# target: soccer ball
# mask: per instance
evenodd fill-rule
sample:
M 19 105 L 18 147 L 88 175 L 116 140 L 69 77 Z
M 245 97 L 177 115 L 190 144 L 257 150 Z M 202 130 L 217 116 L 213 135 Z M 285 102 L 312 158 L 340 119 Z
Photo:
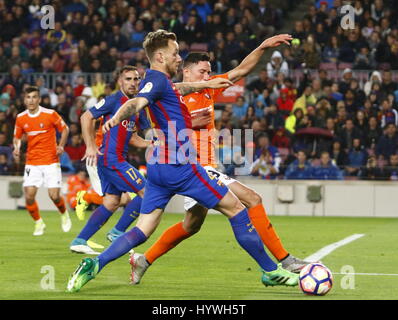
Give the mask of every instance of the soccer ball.
M 325 266 L 319 263 L 311 263 L 306 266 L 301 270 L 299 278 L 299 285 L 301 289 L 305 294 L 314 295 L 325 295 L 332 289 L 333 279 L 331 271 Z

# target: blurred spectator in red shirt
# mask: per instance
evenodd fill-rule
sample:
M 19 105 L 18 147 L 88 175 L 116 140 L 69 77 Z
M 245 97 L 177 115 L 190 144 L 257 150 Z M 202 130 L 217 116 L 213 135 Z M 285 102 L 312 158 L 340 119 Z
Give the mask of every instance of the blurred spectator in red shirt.
M 284 88 L 280 90 L 280 97 L 278 98 L 276 104 L 277 102 L 278 109 L 281 113 L 282 115 L 287 116 L 290 114 L 293 108 L 294 101 L 292 99 L 288 97 L 289 91 L 289 89 L 288 88 Z
M 272 145 L 278 148 L 290 148 L 290 139 L 284 134 L 286 133 L 284 128 L 281 128 L 277 130 L 273 138 L 272 139 Z

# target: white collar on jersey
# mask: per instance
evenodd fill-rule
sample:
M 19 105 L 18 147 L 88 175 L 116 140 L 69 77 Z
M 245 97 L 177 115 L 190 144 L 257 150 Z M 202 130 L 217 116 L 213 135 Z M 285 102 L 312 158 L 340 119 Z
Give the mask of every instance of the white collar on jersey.
M 39 116 L 42 111 L 42 107 L 40 106 L 39 105 L 39 109 L 37 113 L 33 114 L 30 113 L 28 109 L 27 112 L 27 113 L 29 117 L 34 118 Z

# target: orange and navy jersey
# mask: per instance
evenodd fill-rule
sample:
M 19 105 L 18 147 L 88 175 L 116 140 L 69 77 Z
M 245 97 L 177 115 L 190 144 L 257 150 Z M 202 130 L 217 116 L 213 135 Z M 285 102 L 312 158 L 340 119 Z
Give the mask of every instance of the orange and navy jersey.
M 22 138 L 23 134 L 27 134 L 27 141 L 28 145 L 26 159 L 26 164 L 31 165 L 47 165 L 59 162 L 59 158 L 56 154 L 57 141 L 56 140 L 56 129 L 60 132 L 65 129 L 66 125 L 60 116 L 56 111 L 39 106 L 39 110 L 36 114 L 32 115 L 27 110 L 17 115 L 14 132 L 14 137 L 18 139 Z
M 216 97 L 223 92 L 226 88 L 212 89 L 207 88 L 199 92 L 195 92 L 188 95 L 184 96 L 184 101 L 191 115 L 191 116 L 206 109 L 210 110 L 211 116 L 211 121 L 206 128 L 206 132 L 200 130 L 195 130 L 194 144 L 198 154 L 198 161 L 203 166 L 211 165 L 210 166 L 216 167 L 215 154 L 215 120 L 214 105 Z M 225 74 L 217 75 L 210 78 L 211 79 L 218 77 L 228 79 L 228 73 Z

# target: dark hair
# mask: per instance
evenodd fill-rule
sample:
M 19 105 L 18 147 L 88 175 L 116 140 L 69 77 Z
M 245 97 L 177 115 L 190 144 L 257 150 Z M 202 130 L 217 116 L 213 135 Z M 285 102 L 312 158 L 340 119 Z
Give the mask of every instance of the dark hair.
M 24 93 L 27 94 L 31 93 L 32 92 L 38 92 L 39 96 L 40 95 L 40 91 L 38 87 L 36 86 L 29 86 L 25 88 Z
M 115 76 L 115 81 L 117 81 L 121 75 L 125 72 L 132 71 L 137 71 L 137 68 L 135 66 L 127 65 L 125 66 L 124 66 L 118 70 L 116 71 Z
M 168 47 L 169 40 L 177 41 L 177 38 L 175 34 L 176 33 L 169 32 L 165 30 L 161 29 L 158 30 L 153 32 L 148 33 L 144 40 L 143 45 L 143 47 L 148 58 L 150 60 L 152 59 L 155 52 L 155 51 L 159 49 Z
M 210 57 L 208 53 L 204 52 L 190 52 L 184 60 L 183 68 L 185 68 L 191 65 L 192 64 L 196 64 L 202 61 L 210 61 Z

